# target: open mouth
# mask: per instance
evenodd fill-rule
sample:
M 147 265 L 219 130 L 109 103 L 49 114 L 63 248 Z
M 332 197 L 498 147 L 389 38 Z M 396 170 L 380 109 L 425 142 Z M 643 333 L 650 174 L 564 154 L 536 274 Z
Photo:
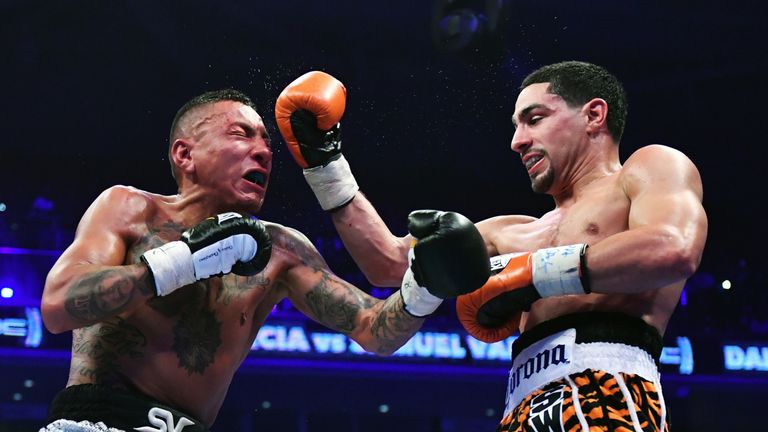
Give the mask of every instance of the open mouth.
M 526 159 L 524 164 L 525 164 L 526 169 L 530 170 L 534 165 L 542 159 L 543 159 L 543 155 L 538 154 L 530 157 Z
M 264 187 L 265 186 L 266 178 L 264 174 L 260 172 L 254 171 L 247 173 L 243 178 L 250 182 L 258 185 L 262 187 Z

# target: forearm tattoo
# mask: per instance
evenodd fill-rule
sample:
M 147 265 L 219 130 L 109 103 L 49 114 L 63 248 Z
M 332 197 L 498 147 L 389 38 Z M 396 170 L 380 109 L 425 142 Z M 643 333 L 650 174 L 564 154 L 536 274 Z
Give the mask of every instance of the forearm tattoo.
M 416 318 L 406 313 L 401 296 L 397 293 L 391 296 L 385 301 L 380 301 L 368 296 L 353 286 L 342 281 L 333 279 L 323 271 L 321 280 L 306 296 L 307 304 L 316 318 L 327 326 L 347 334 L 351 333 L 366 320 L 360 318 L 360 312 L 368 311 L 372 313 L 370 332 L 372 338 L 376 341 L 375 350 L 378 354 L 386 354 L 394 351 L 410 339 L 423 323 L 423 319 Z M 336 284 L 336 289 L 332 288 L 330 284 Z
M 405 312 L 405 306 L 401 295 L 397 292 L 386 300 L 371 326 L 371 334 L 379 343 L 377 352 L 381 354 L 395 351 L 409 340 L 421 326 L 424 319 L 415 317 Z
M 421 326 L 423 319 L 416 318 L 406 313 L 402 299 L 399 293 L 391 296 L 385 301 L 374 298 L 352 285 L 333 276 L 324 260 L 310 242 L 297 232 L 295 236 L 277 230 L 272 233 L 273 246 L 278 245 L 284 250 L 294 254 L 301 264 L 314 270 L 314 275 L 319 275 L 320 279 L 305 296 L 306 305 L 316 320 L 329 327 L 349 335 L 360 328 L 370 324 L 369 332 L 374 342 L 375 351 L 380 354 L 389 354 L 404 344 Z
M 135 269 L 123 267 L 118 268 L 99 271 L 87 275 L 82 279 L 76 282 L 68 289 L 65 302 L 65 307 L 70 316 L 88 323 L 102 320 L 124 311 L 136 292 L 146 295 L 152 293 L 152 287 L 149 272 L 140 272 Z
M 329 327 L 348 334 L 354 330 L 356 318 L 358 313 L 361 309 L 361 305 L 351 301 L 344 296 L 339 296 L 333 293 L 333 289 L 329 286 L 329 282 L 333 282 L 326 272 L 322 272 L 321 280 L 306 296 L 307 305 L 318 320 Z M 349 291 L 349 287 L 342 287 Z

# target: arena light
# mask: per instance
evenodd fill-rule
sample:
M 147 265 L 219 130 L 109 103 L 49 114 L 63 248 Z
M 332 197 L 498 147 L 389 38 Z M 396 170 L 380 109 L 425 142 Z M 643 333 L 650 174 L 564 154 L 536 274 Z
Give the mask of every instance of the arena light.
M 728 290 L 731 289 L 732 285 L 730 280 L 724 280 L 721 285 L 724 290 Z
M 14 290 L 12 288 L 8 287 L 3 287 L 0 291 L 0 297 L 8 299 L 12 298 L 14 294 Z
M 492 46 L 500 44 L 504 38 L 505 25 L 509 15 L 508 0 L 436 0 L 433 7 L 431 30 L 434 45 L 441 51 L 466 52 L 478 50 L 489 50 Z

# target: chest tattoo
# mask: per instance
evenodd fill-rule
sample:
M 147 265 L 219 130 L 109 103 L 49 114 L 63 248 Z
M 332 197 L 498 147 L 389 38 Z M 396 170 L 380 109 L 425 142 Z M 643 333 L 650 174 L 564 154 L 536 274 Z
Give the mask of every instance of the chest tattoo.
M 213 312 L 207 309 L 197 310 L 186 308 L 181 313 L 179 318 L 173 329 L 174 339 L 172 347 L 179 361 L 178 365 L 186 370 L 188 374 L 198 373 L 202 375 L 207 367 L 214 362 L 216 352 L 222 342 L 220 334 L 221 324 L 216 318 Z
M 118 317 L 95 325 L 75 330 L 73 334 L 72 352 L 73 354 L 72 373 L 82 376 L 93 382 L 104 382 L 110 380 L 118 370 L 118 359 L 125 356 L 132 359 L 144 357 L 143 350 L 147 343 L 145 335 L 136 327 Z M 88 361 L 77 360 L 81 357 L 87 357 Z

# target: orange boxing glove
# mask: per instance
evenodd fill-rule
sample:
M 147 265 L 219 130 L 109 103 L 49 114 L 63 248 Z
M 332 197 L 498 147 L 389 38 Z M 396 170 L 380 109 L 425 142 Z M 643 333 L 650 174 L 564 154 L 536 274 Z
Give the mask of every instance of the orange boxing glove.
M 346 100 L 346 89 L 342 83 L 327 73 L 313 70 L 303 75 L 288 85 L 281 93 L 276 102 L 275 114 L 278 127 L 294 159 L 304 170 L 304 176 L 324 210 L 332 210 L 342 207 L 353 199 L 359 188 L 348 163 L 341 153 L 341 134 L 339 121 L 344 113 Z
M 458 318 L 469 334 L 481 341 L 491 343 L 506 339 L 518 330 L 523 311 L 528 311 L 533 303 L 543 297 L 589 293 L 586 275 L 586 255 L 587 245 L 583 244 L 570 245 L 543 249 L 533 252 L 507 254 L 491 258 L 491 269 L 493 274 L 483 286 L 476 291 L 458 297 L 456 305 Z
M 340 146 L 325 142 L 329 134 L 338 128 L 338 124 L 345 111 L 346 89 L 342 83 L 329 74 L 319 71 L 311 71 L 296 79 L 283 90 L 276 101 L 275 114 L 278 127 L 294 158 L 303 169 L 323 165 L 340 152 Z M 327 148 L 328 144 L 335 148 Z

